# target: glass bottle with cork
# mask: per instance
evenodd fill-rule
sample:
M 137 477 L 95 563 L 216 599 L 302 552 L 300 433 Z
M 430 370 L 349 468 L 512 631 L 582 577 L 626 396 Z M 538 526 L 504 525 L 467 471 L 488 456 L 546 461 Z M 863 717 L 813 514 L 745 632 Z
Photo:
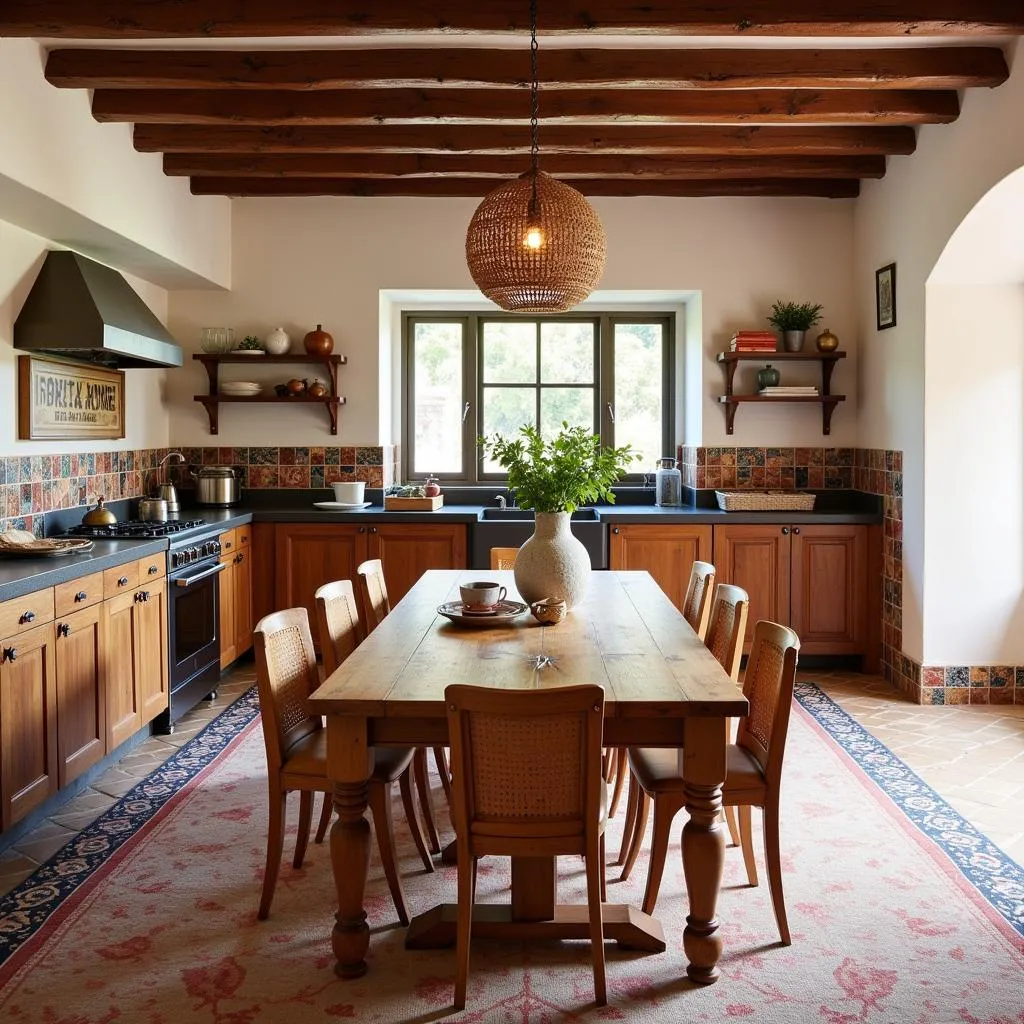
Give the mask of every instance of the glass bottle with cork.
M 682 489 L 681 472 L 676 466 L 674 457 L 665 457 L 657 460 L 658 464 L 655 480 L 655 505 L 672 507 L 681 505 Z

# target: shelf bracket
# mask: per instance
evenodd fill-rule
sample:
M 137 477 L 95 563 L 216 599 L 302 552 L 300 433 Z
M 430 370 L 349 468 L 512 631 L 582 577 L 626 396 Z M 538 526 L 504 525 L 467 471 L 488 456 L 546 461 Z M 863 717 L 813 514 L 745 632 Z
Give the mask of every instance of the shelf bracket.
M 219 402 L 215 401 L 206 401 L 208 397 L 217 397 L 215 396 L 196 396 L 196 400 L 202 403 L 208 415 L 211 435 L 217 435 L 219 422 Z
M 822 395 L 826 396 L 830 395 L 830 387 L 832 375 L 834 369 L 837 361 L 831 358 L 827 358 L 822 361 Z M 829 433 L 826 429 L 825 433 Z

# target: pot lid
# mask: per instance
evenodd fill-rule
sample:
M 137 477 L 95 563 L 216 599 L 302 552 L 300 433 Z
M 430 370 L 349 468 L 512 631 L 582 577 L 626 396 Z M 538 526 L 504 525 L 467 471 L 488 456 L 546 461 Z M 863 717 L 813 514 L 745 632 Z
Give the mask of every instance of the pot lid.
M 233 477 L 236 475 L 234 466 L 220 466 L 214 465 L 212 466 L 203 466 L 198 469 L 195 476 L 214 478 Z

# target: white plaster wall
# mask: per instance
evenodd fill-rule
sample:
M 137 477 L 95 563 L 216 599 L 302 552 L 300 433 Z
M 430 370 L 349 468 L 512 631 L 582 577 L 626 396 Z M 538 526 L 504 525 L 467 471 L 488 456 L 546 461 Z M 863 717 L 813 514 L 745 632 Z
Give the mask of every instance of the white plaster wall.
M 230 200 L 224 197 L 193 197 L 186 178 L 168 178 L 163 174 L 160 154 L 138 154 L 131 144 L 131 124 L 100 124 L 92 118 L 90 91 L 57 89 L 44 79 L 45 52 L 35 40 L 0 38 L 0 218 L 114 267 L 142 276 L 166 288 L 226 286 L 230 279 Z
M 932 586 L 926 571 L 926 546 L 939 559 L 952 558 L 957 548 L 943 532 L 926 533 L 926 504 L 946 501 L 965 467 L 960 459 L 925 477 L 926 418 L 926 333 L 930 344 L 932 321 L 926 318 L 925 283 L 958 225 L 990 188 L 1024 163 L 1024 40 L 1017 39 L 1007 53 L 1012 75 L 1007 83 L 994 90 L 972 90 L 964 95 L 961 116 L 953 125 L 921 127 L 915 154 L 889 158 L 885 179 L 864 183 L 855 211 L 854 289 L 859 313 L 860 333 L 858 389 L 861 399 L 858 414 L 859 444 L 864 447 L 893 448 L 904 451 L 903 498 L 903 644 L 905 653 L 924 663 L 937 662 L 925 645 L 924 592 Z M 874 269 L 895 260 L 897 264 L 897 327 L 875 332 Z M 940 599 L 964 606 L 962 590 Z M 973 627 L 964 619 L 959 632 L 965 638 Z M 942 451 L 938 449 L 936 465 L 941 463 Z
M 55 246 L 46 240 L 0 220 L 0 455 L 119 450 L 132 448 L 165 447 L 168 442 L 168 413 L 165 394 L 167 370 L 131 369 L 126 371 L 126 437 L 120 440 L 98 441 L 18 441 L 17 436 L 17 352 L 13 347 L 13 324 L 48 251 Z M 167 323 L 167 291 L 128 275 L 127 280 L 159 318 Z
M 183 344 L 196 350 L 202 326 L 232 326 L 238 336 L 285 325 L 297 343 L 318 321 L 335 336 L 335 349 L 349 356 L 340 387 L 349 402 L 341 411 L 340 444 L 391 443 L 386 403 L 392 387 L 379 354 L 388 329 L 382 320 L 381 292 L 472 289 L 464 255 L 465 230 L 476 204 L 473 200 L 302 198 L 235 200 L 233 214 L 233 276 L 231 292 L 175 292 L 171 297 L 170 328 Z M 798 406 L 740 409 L 733 437 L 725 435 L 725 417 L 715 397 L 723 391 L 723 376 L 714 359 L 737 327 L 767 327 L 764 318 L 775 298 L 824 303 L 826 321 L 852 356 L 835 372 L 835 389 L 850 396 L 835 414 L 830 444 L 856 444 L 856 333 L 852 293 L 853 203 L 846 200 L 786 199 L 595 199 L 608 236 L 608 266 L 599 287 L 603 292 L 700 292 L 703 346 L 698 392 L 704 396 L 701 416 L 687 415 L 689 444 L 822 445 L 820 409 Z M 223 407 L 219 443 L 226 445 L 265 444 L 301 445 L 330 443 L 325 416 L 319 408 Z M 178 445 L 211 444 L 207 420 L 193 396 L 205 392 L 205 374 L 195 365 L 172 376 L 170 385 L 174 414 L 171 438 Z M 816 363 L 785 367 L 786 381 L 811 384 L 819 379 Z M 234 378 L 261 377 L 246 365 L 229 367 Z M 755 366 L 749 366 L 741 384 L 752 390 Z M 280 377 L 262 372 L 268 383 Z

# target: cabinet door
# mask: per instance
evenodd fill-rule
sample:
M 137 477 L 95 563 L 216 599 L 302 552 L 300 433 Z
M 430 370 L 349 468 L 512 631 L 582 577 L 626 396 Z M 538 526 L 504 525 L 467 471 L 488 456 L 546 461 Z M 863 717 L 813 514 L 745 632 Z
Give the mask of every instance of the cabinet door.
M 792 547 L 791 602 L 792 626 L 801 639 L 801 652 L 805 654 L 854 654 L 863 652 L 865 638 L 865 615 L 867 599 L 867 527 L 858 525 L 796 526 L 791 533 Z
M 276 609 L 305 607 L 308 611 L 315 644 L 317 643 L 314 592 L 324 583 L 341 579 L 354 579 L 356 566 L 367 558 L 367 527 L 344 524 L 275 524 Z
M 657 525 L 626 524 L 612 527 L 610 537 L 610 570 L 647 570 L 678 609 L 682 610 L 692 564 L 695 560 L 712 561 L 712 527 L 705 525 Z
M 141 724 L 145 725 L 168 707 L 169 701 L 168 674 L 168 618 L 166 582 L 162 580 L 157 583 L 148 585 L 137 592 L 140 598 L 134 609 L 136 668 L 135 683 Z
M 384 523 L 369 528 L 369 557 L 382 559 L 389 601 L 392 607 L 406 594 L 427 569 L 462 569 L 467 567 L 467 527 L 461 524 Z
M 134 591 L 104 601 L 102 612 L 102 659 L 106 698 L 106 750 L 112 751 L 141 728 L 142 722 L 136 697 L 135 682 L 136 660 L 136 632 L 134 622 Z
M 252 634 L 253 630 L 252 603 L 252 569 L 251 550 L 249 546 L 240 544 L 233 569 L 233 596 L 235 620 L 235 658 L 239 657 L 253 646 Z
M 62 617 L 57 623 L 55 647 L 58 755 L 58 782 L 64 787 L 101 759 L 106 751 L 105 702 L 102 669 L 101 606 L 96 604 L 83 610 Z
M 54 626 L 52 622 L 0 641 L 0 825 L 6 829 L 54 794 L 58 786 L 56 695 L 54 656 Z
M 236 554 L 221 554 L 220 563 L 224 568 L 218 576 L 218 629 L 220 648 L 220 666 L 223 670 L 237 658 L 236 637 L 235 580 L 234 582 Z
M 754 626 L 758 620 L 765 619 L 785 625 L 790 625 L 790 559 L 791 537 L 789 527 L 781 525 L 715 525 L 714 530 L 714 563 L 716 567 L 716 582 L 736 585 L 747 591 L 749 598 L 748 615 L 744 651 L 749 652 Z

